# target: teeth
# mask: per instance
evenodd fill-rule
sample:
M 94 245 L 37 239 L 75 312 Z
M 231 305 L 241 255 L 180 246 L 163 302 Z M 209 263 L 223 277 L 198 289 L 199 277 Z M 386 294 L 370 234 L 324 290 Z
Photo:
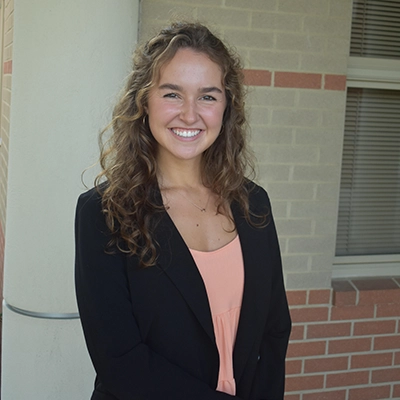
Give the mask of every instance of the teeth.
M 202 131 L 200 130 L 188 130 L 176 129 L 172 129 L 173 132 L 178 136 L 182 137 L 189 138 L 193 137 L 197 135 Z

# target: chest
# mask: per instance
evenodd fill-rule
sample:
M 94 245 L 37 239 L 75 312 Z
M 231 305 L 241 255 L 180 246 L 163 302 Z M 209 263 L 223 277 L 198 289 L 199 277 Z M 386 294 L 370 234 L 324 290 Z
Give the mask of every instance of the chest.
M 224 246 L 229 243 L 235 238 L 237 234 L 233 220 L 228 213 L 217 212 L 217 206 L 210 207 L 203 212 L 189 204 L 183 202 L 176 207 L 168 209 L 168 213 L 176 228 L 182 237 L 186 245 L 191 249 L 202 251 L 214 251 Z

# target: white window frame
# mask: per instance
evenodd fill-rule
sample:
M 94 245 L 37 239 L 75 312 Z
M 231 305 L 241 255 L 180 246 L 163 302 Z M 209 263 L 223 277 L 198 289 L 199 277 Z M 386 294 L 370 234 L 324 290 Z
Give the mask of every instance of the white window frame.
M 350 56 L 348 62 L 347 83 L 347 87 L 381 89 L 400 90 L 400 60 L 359 57 Z M 395 254 L 391 255 L 373 255 L 351 256 L 335 256 L 333 264 L 332 277 L 334 279 L 342 278 L 365 277 L 375 277 L 400 276 L 400 254 Z
M 347 87 L 383 89 L 400 90 L 400 60 L 382 59 L 376 58 L 354 57 L 350 56 L 348 61 L 347 82 Z

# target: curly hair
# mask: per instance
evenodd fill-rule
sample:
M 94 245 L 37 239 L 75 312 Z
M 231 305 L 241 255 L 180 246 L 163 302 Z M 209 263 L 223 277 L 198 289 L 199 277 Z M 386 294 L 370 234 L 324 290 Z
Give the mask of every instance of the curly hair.
M 103 210 L 107 223 L 112 235 L 110 245 L 116 245 L 119 250 L 139 257 L 141 266 L 146 267 L 154 265 L 157 258 L 157 247 L 152 234 L 161 214 L 165 209 L 157 198 L 159 191 L 157 179 L 157 144 L 149 128 L 146 109 L 150 89 L 158 82 L 161 67 L 169 62 L 180 48 L 188 48 L 206 55 L 221 68 L 227 104 L 224 112 L 222 130 L 215 142 L 202 155 L 202 174 L 203 184 L 219 196 L 218 212 L 223 211 L 223 204 L 230 204 L 234 201 L 238 202 L 250 223 L 247 177 L 254 174 L 254 166 L 252 158 L 246 147 L 247 126 L 245 117 L 243 77 L 241 61 L 234 51 L 230 49 L 206 27 L 199 23 L 176 22 L 166 28 L 135 51 L 133 59 L 133 67 L 122 95 L 114 110 L 111 124 L 100 134 L 100 164 L 103 171 L 96 177 L 95 185 L 101 193 Z M 104 141 L 104 134 L 111 129 L 110 139 Z M 105 180 L 105 185 L 99 185 Z

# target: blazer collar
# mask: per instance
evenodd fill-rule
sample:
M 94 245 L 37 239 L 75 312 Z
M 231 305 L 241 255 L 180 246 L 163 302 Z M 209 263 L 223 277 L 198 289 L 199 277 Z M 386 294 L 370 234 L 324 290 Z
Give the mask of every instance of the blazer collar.
M 189 249 L 183 239 L 168 213 L 164 212 L 156 229 L 156 233 L 155 237 L 159 247 L 157 264 L 166 274 L 176 287 L 208 335 L 215 346 L 215 338 L 213 325 L 209 303 L 205 286 L 199 271 L 191 254 Z M 161 206 L 162 202 L 161 192 L 159 190 L 156 194 L 156 200 Z
M 232 211 L 241 244 L 244 264 L 245 278 L 243 298 L 233 357 L 236 381 L 238 383 L 243 372 L 249 355 L 257 338 L 261 337 L 266 321 L 265 311 L 260 313 L 260 307 L 268 302 L 269 287 L 260 286 L 259 282 L 271 281 L 265 278 L 265 268 L 260 268 L 260 263 L 264 261 L 260 255 L 260 250 L 263 254 L 266 245 L 259 230 L 249 225 L 243 215 L 238 204 L 232 204 Z M 157 263 L 174 284 L 215 346 L 215 337 L 211 313 L 205 285 L 194 261 L 190 251 L 169 215 L 165 212 L 157 228 L 156 239 L 160 247 L 159 255 Z M 161 193 L 158 199 L 162 205 Z
M 160 247 L 157 263 L 163 270 L 176 287 L 214 344 L 215 344 L 215 338 L 210 308 L 204 283 L 191 254 L 186 244 L 166 211 L 157 229 L 158 233 L 156 237 L 158 243 Z

